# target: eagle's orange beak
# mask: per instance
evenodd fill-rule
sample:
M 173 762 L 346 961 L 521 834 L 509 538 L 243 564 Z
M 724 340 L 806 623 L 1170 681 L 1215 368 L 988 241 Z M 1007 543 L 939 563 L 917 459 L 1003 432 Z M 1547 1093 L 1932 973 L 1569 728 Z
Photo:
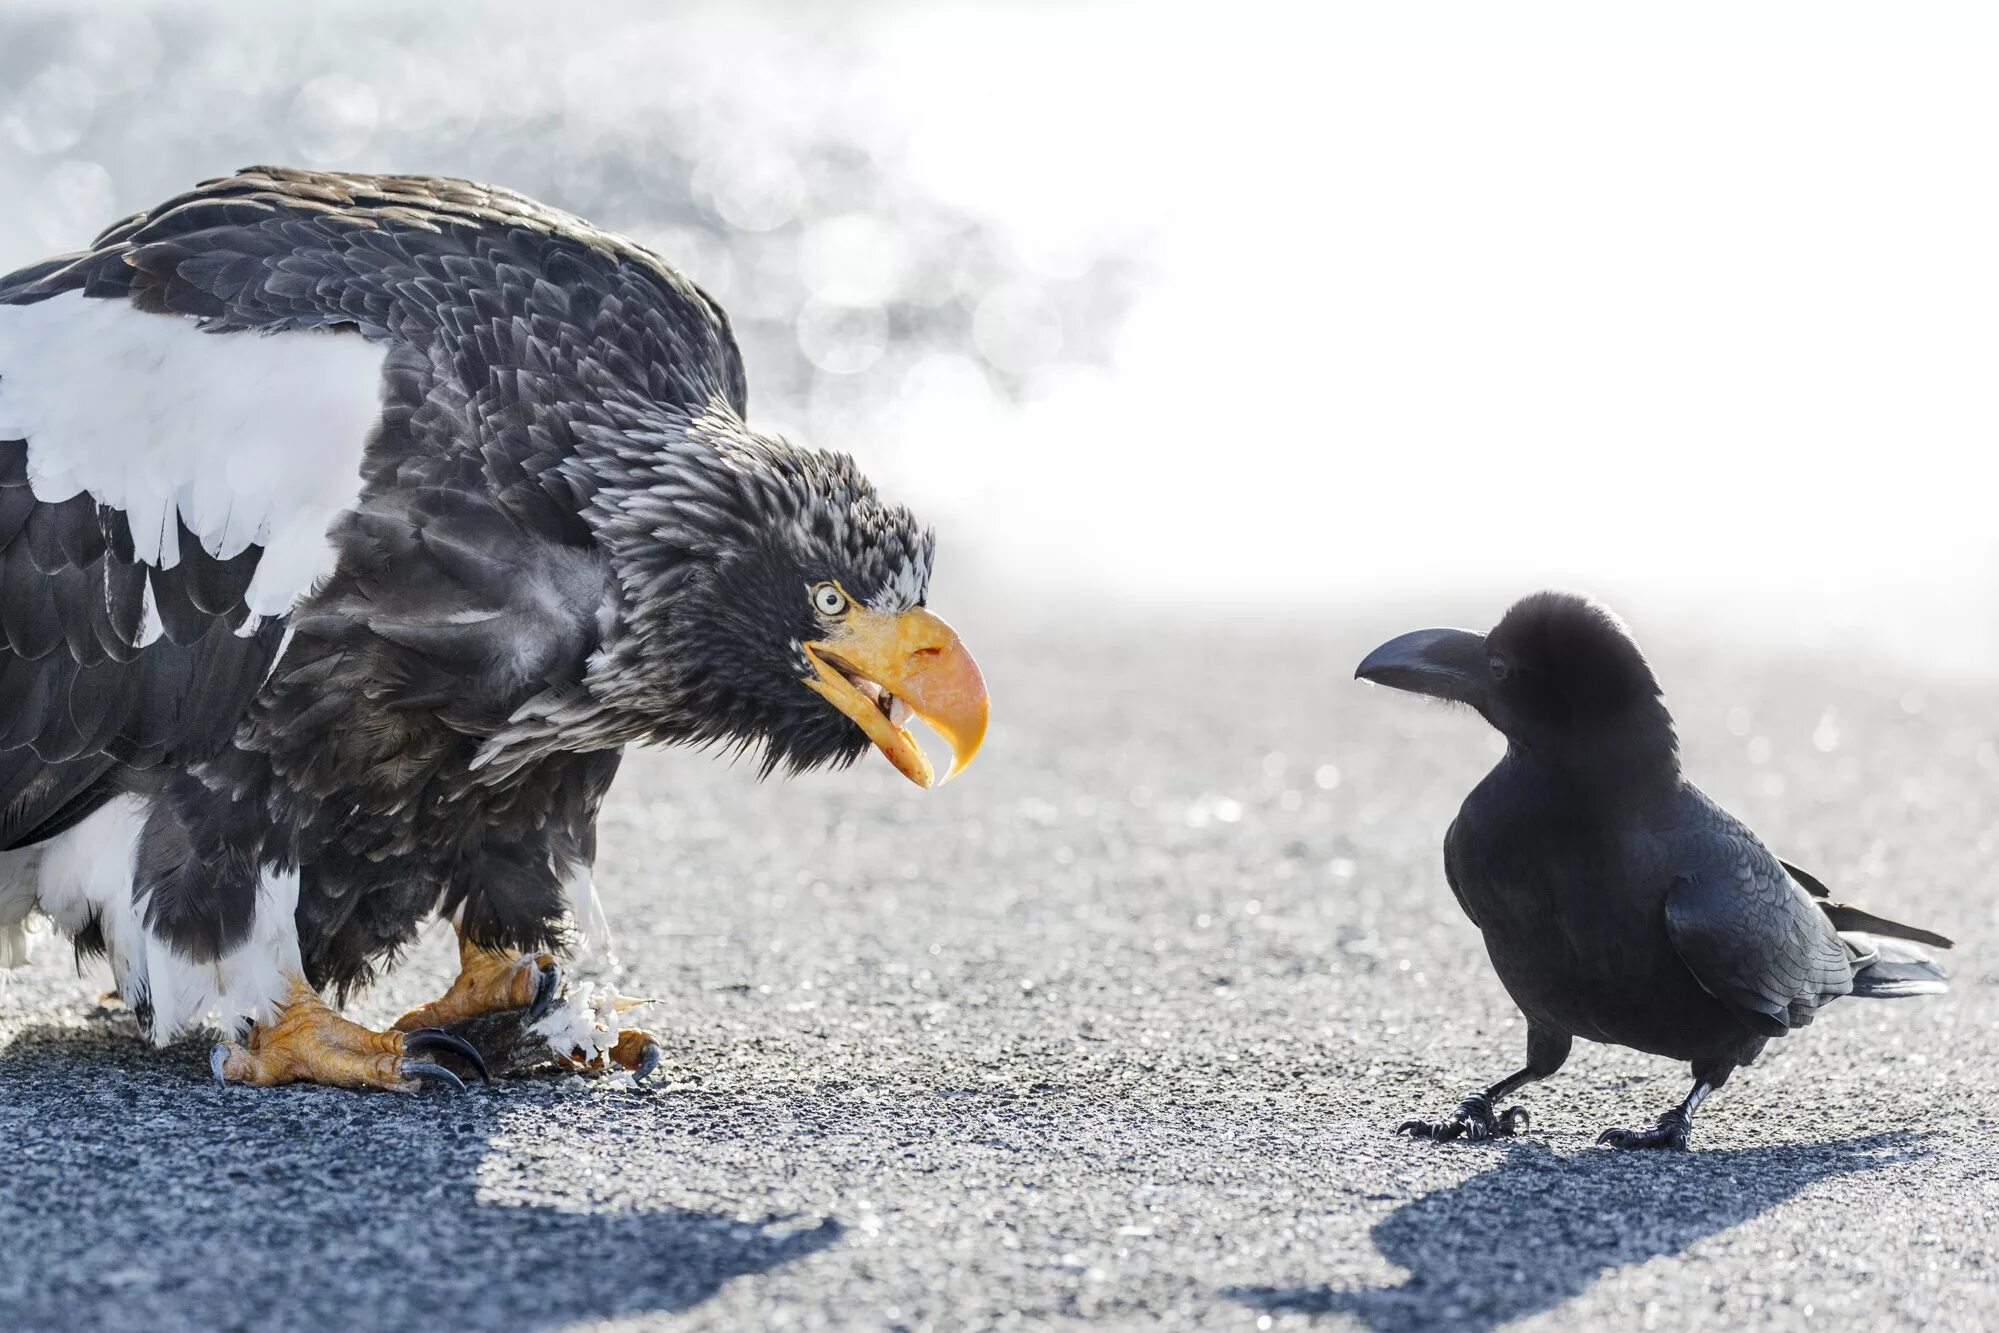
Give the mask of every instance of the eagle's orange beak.
M 950 745 L 954 760 L 943 780 L 956 776 L 976 755 L 987 728 L 989 700 L 979 668 L 953 629 L 922 607 L 890 614 L 855 605 L 835 632 L 802 646 L 816 673 L 802 682 L 855 722 L 900 772 L 924 789 L 937 784 L 931 764 L 901 722 L 912 713 L 940 734 Z

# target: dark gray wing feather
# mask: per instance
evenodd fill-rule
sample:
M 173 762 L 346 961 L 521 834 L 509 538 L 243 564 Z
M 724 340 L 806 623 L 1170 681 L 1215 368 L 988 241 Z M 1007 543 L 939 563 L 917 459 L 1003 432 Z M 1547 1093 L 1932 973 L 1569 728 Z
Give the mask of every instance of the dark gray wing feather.
M 242 600 L 257 553 L 254 547 L 232 561 L 217 561 L 182 527 L 180 567 L 151 573 L 158 637 L 145 644 L 148 568 L 135 560 L 123 516 L 80 495 L 60 503 L 39 503 L 28 488 L 25 441 L 0 440 L 0 849 L 13 849 L 53 836 L 81 820 L 118 789 L 122 774 L 166 762 L 197 762 L 221 749 L 275 656 L 284 626 L 273 619 L 240 636 L 250 612 Z
M 1752 1030 L 1771 1037 L 1809 1023 L 1818 1007 L 1853 990 L 1853 956 L 1810 896 L 1749 830 L 1691 788 L 1686 789 L 1687 819 L 1668 834 L 1675 874 L 1666 899 L 1667 932 L 1676 951 L 1704 989 L 1726 1004 Z

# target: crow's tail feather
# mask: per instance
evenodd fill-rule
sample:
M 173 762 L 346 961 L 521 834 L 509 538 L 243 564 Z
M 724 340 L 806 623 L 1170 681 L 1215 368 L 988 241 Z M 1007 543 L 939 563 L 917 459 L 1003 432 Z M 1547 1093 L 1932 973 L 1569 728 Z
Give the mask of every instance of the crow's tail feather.
M 1838 932 L 1852 932 L 1909 941 L 1942 949 L 1954 948 L 1954 941 L 1936 932 L 1902 924 L 1873 914 L 1849 904 L 1824 901 L 1817 904 Z
M 1948 989 L 1947 975 L 1933 957 L 1923 948 L 1900 939 L 1855 931 L 1841 931 L 1841 939 L 1854 954 L 1855 975 L 1852 993 L 1855 997 L 1878 998 L 1904 998 L 1945 993 Z
M 1779 862 L 1794 881 L 1804 888 L 1839 932 L 1855 932 L 1912 941 L 1943 949 L 1954 948 L 1954 941 L 1940 934 L 1877 916 L 1853 905 L 1832 900 L 1831 890 L 1813 875 L 1786 861 Z

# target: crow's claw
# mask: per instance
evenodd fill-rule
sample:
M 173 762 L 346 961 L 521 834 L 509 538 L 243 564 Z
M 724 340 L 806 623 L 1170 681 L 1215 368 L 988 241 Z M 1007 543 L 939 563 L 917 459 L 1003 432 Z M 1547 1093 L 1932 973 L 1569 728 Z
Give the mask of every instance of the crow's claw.
M 531 1025 L 546 1016 L 554 1006 L 561 990 L 562 978 L 560 967 L 552 962 L 538 966 L 535 994 L 529 1006 L 524 1022 Z
M 1476 1142 L 1517 1135 L 1527 1128 L 1530 1119 L 1524 1108 L 1512 1107 L 1496 1116 L 1492 1099 L 1481 1093 L 1469 1096 L 1444 1120 L 1435 1122 L 1413 1119 L 1403 1122 L 1396 1131 L 1418 1138 L 1442 1142 L 1463 1138 Z
M 1420 1119 L 1408 1119 L 1399 1125 L 1396 1132 L 1417 1138 L 1443 1140 L 1453 1138 L 1462 1133 L 1462 1127 L 1447 1121 L 1432 1122 Z
M 482 1082 L 491 1082 L 485 1061 L 477 1048 L 461 1037 L 437 1028 L 427 1028 L 405 1034 L 403 1041 L 404 1053 L 443 1052 L 455 1055 L 469 1063 Z M 451 1075 L 451 1081 L 458 1084 L 462 1092 L 463 1084 L 455 1075 Z M 406 1070 L 416 1066 L 405 1063 Z M 428 1069 L 440 1069 L 434 1065 L 428 1065 Z
M 1654 1149 L 1676 1151 L 1688 1151 L 1690 1143 L 1690 1121 L 1675 1111 L 1663 1115 L 1656 1126 L 1650 1129 L 1635 1130 L 1612 1127 L 1603 1131 L 1597 1139 L 1597 1144 L 1620 1149 Z
M 397 1067 L 397 1072 L 405 1078 L 427 1079 L 448 1085 L 460 1094 L 466 1091 L 465 1084 L 455 1073 L 436 1063 L 420 1060 L 402 1060 Z

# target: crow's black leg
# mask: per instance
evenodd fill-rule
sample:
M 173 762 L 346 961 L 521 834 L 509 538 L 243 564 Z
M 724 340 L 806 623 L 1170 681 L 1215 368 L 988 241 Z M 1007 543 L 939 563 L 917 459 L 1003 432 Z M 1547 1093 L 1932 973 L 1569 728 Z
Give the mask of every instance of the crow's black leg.
M 1599 1144 L 1625 1149 L 1659 1149 L 1685 1151 L 1689 1148 L 1692 1116 L 1710 1093 L 1722 1085 L 1734 1067 L 1730 1063 L 1717 1066 L 1696 1065 L 1694 1071 L 1695 1085 L 1685 1099 L 1676 1107 L 1661 1115 L 1653 1128 L 1636 1130 L 1613 1127 L 1602 1132 L 1597 1140 Z
M 1447 1117 L 1441 1121 L 1405 1120 L 1396 1132 L 1438 1141 L 1449 1141 L 1462 1137 L 1475 1142 L 1517 1135 L 1527 1128 L 1531 1119 L 1523 1107 L 1512 1107 L 1503 1112 L 1496 1111 L 1498 1101 L 1528 1083 L 1543 1079 L 1558 1071 L 1570 1053 L 1572 1041 L 1568 1035 L 1530 1027 L 1527 1066 L 1482 1091 L 1470 1095 Z

